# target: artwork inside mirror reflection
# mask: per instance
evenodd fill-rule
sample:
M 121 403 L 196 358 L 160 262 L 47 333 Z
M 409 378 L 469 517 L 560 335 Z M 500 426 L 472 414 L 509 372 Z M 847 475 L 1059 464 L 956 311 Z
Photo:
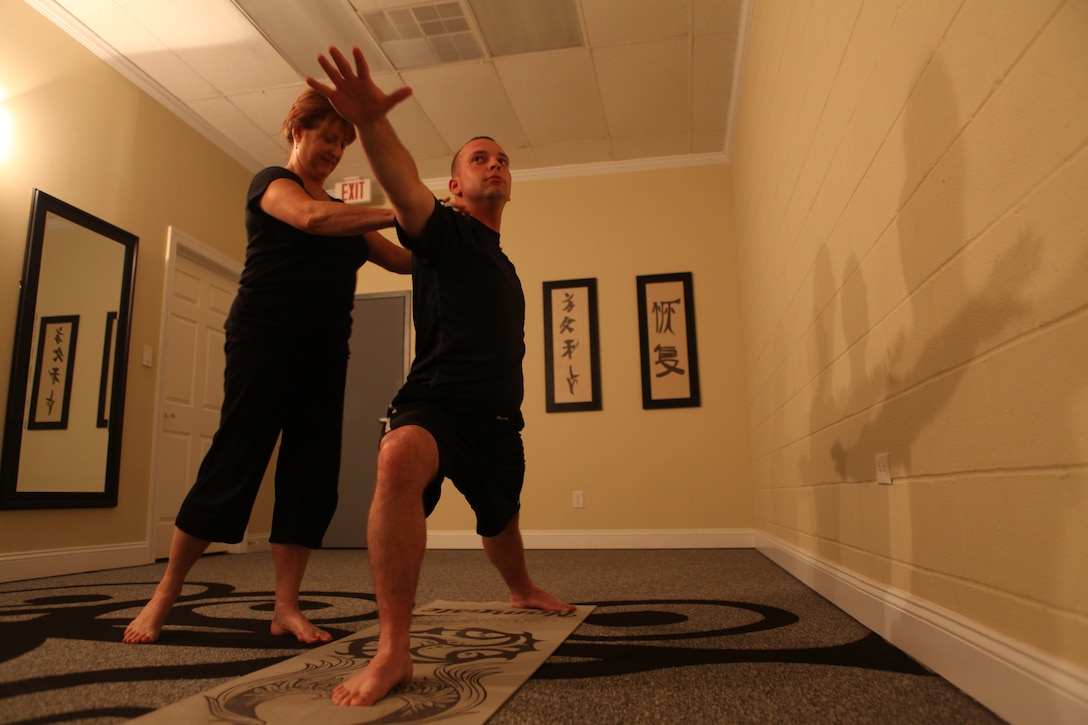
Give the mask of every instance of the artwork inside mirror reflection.
M 39 190 L 34 191 L 14 342 L 0 477 L 0 508 L 106 507 L 116 506 L 126 372 L 137 237 Z

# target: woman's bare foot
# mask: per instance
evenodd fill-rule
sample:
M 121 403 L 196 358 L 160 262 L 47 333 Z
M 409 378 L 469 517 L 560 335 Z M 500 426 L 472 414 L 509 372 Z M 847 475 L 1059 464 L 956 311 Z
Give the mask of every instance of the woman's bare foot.
M 523 608 L 538 609 L 551 612 L 570 613 L 576 610 L 575 606 L 561 601 L 541 588 L 534 585 L 525 592 L 516 594 L 512 591 L 510 597 L 511 605 L 516 608 Z
M 273 636 L 294 635 L 299 642 L 307 644 L 329 643 L 333 638 L 330 633 L 312 624 L 298 609 L 282 612 L 277 608 L 273 615 L 270 629 Z
M 165 621 L 171 610 L 176 598 L 156 593 L 127 627 L 124 633 L 122 641 L 126 643 L 145 644 L 152 643 L 158 640 Z
M 392 689 L 411 680 L 413 672 L 412 660 L 409 652 L 405 652 L 401 655 L 376 655 L 361 672 L 336 687 L 332 694 L 332 699 L 335 704 L 343 706 L 368 706 L 374 704 L 386 696 Z

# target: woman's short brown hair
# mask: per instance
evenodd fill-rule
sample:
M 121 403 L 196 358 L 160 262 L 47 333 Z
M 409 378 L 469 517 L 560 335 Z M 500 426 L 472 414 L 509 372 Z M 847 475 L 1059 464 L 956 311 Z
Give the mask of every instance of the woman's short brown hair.
M 308 88 L 294 102 L 288 112 L 282 124 L 281 131 L 289 146 L 293 144 L 293 131 L 296 127 L 307 130 L 317 128 L 329 118 L 335 118 L 343 125 L 346 145 L 353 143 L 356 137 L 355 127 L 338 114 L 326 97 L 316 91 Z

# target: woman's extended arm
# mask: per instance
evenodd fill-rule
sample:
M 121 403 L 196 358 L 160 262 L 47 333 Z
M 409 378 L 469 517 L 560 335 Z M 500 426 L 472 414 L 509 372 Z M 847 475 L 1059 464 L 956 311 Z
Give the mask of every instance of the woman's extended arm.
M 298 183 L 286 178 L 278 178 L 270 183 L 261 198 L 261 209 L 270 215 L 294 227 L 310 233 L 328 236 L 352 236 L 391 227 L 394 222 L 393 210 L 384 208 L 352 205 L 330 200 L 318 200 L 311 197 Z
M 410 274 L 412 270 L 412 255 L 411 251 L 386 239 L 383 235 L 377 232 L 369 232 L 365 234 L 369 250 L 369 260 L 389 271 L 401 274 Z

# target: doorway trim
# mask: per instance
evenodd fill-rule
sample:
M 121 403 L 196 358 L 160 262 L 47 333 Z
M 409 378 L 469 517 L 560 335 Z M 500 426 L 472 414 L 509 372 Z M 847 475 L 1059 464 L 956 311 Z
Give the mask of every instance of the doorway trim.
M 148 563 L 155 561 L 154 543 L 155 503 L 159 490 L 158 471 L 164 409 L 165 381 L 163 366 L 167 349 L 167 333 L 175 287 L 176 266 L 178 257 L 184 257 L 236 281 L 240 278 L 243 264 L 206 245 L 175 227 L 169 226 L 164 265 L 164 279 L 160 321 L 160 333 L 156 352 L 155 375 L 155 395 L 151 449 L 151 467 L 147 505 L 146 551 Z M 245 540 L 240 544 L 228 546 L 228 552 L 243 553 L 247 550 Z
M 407 379 L 412 363 L 413 340 L 414 334 L 412 289 L 402 290 L 362 293 L 354 294 L 354 300 L 367 299 L 390 299 L 401 298 L 404 306 L 405 331 L 403 353 L 403 379 Z

